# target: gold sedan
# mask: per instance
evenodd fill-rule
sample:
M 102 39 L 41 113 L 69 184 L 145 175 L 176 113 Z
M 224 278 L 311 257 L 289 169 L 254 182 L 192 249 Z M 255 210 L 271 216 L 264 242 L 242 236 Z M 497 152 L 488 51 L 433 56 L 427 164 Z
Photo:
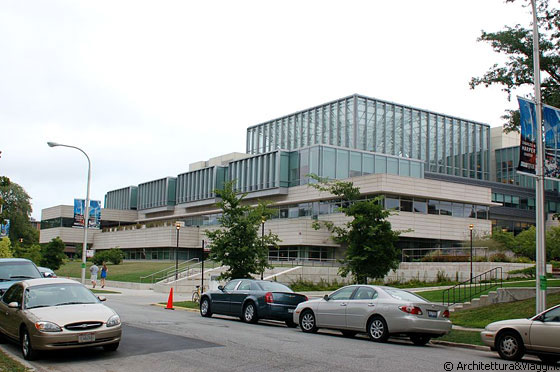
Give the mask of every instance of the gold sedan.
M 118 348 L 122 332 L 120 319 L 117 313 L 113 310 L 101 303 L 105 298 L 95 296 L 91 291 L 81 284 L 73 280 L 56 278 L 32 279 L 16 283 L 7 290 L 0 301 L 0 337 L 4 336 L 20 344 L 23 356 L 27 360 L 35 360 L 38 351 L 101 346 L 107 351 L 114 351 Z

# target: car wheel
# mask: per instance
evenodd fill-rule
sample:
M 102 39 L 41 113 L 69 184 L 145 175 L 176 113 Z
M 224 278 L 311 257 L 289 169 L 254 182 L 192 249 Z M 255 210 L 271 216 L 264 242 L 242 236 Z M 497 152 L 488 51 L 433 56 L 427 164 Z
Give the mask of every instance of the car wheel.
M 258 320 L 257 311 L 255 306 L 253 302 L 249 302 L 244 306 L 243 311 L 243 320 L 247 323 L 256 323 Z
M 427 344 L 431 339 L 431 337 L 427 335 L 416 334 L 414 335 L 410 335 L 410 338 L 413 343 L 418 346 L 423 346 Z
M 21 337 L 20 342 L 23 358 L 26 360 L 32 360 L 36 359 L 37 355 L 37 351 L 33 349 L 30 337 L 28 331 L 24 328 L 21 333 Z
M 300 317 L 299 325 L 303 332 L 310 333 L 315 333 L 319 330 L 318 329 L 316 325 L 316 319 L 314 314 L 313 311 L 309 310 L 304 310 L 306 311 L 303 311 Z
M 297 323 L 296 323 L 292 320 L 286 320 L 285 322 L 287 326 L 287 327 L 291 328 L 295 328 L 297 327 Z
M 201 316 L 206 317 L 211 317 L 212 315 L 211 307 L 209 299 L 206 297 L 204 297 L 201 302 L 200 305 L 200 312 Z
M 546 364 L 555 365 L 560 359 L 560 357 L 555 356 L 551 355 L 538 355 L 542 362 Z
M 367 332 L 370 339 L 376 342 L 386 342 L 389 337 L 389 333 L 388 328 L 386 322 L 383 318 L 379 316 L 375 316 L 370 319 L 367 326 Z
M 354 331 L 350 331 L 344 330 L 342 331 L 341 332 L 344 337 L 352 338 L 358 333 Z
M 521 359 L 525 352 L 523 342 L 519 335 L 516 332 L 508 331 L 499 335 L 497 342 L 497 350 L 501 358 L 507 360 L 513 361 L 517 361 Z
M 115 343 L 109 344 L 106 345 L 103 345 L 103 349 L 108 352 L 113 352 L 117 350 L 119 346 L 119 342 Z

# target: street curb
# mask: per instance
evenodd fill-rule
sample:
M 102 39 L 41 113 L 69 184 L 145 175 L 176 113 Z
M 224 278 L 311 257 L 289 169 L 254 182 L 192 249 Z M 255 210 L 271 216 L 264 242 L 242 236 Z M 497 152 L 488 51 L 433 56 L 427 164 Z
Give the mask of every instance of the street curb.
M 0 346 L 0 350 L 11 359 L 22 365 L 26 368 L 27 368 L 29 372 L 34 372 L 38 370 L 30 364 L 25 360 L 13 354 L 1 345 Z
M 180 310 L 182 311 L 197 312 L 198 314 L 199 310 L 197 309 L 193 309 L 176 306 L 175 308 L 174 306 L 174 310 Z M 154 306 L 166 308 L 166 305 L 157 303 L 152 303 L 151 306 Z
M 468 344 L 451 342 L 447 341 L 437 340 L 431 340 L 431 343 L 434 344 L 445 346 L 456 347 L 461 348 L 472 349 L 482 351 L 491 351 L 489 346 L 485 346 Z

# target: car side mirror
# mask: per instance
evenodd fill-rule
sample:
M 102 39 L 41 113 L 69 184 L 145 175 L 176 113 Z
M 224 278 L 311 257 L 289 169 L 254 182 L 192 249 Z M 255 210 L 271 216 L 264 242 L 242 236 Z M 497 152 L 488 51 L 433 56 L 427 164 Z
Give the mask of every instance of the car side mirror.
M 218 290 L 223 291 L 224 290 L 224 286 L 223 285 L 219 285 L 218 288 Z
M 47 278 L 51 278 L 53 276 L 52 273 L 48 272 L 44 272 L 43 275 L 43 277 Z
M 103 302 L 107 300 L 105 296 L 98 296 L 99 301 L 102 301 Z
M 329 295 L 327 294 L 325 294 L 323 298 L 325 301 L 329 301 Z
M 19 309 L 20 306 L 18 302 L 12 302 L 8 304 L 8 307 L 14 309 Z

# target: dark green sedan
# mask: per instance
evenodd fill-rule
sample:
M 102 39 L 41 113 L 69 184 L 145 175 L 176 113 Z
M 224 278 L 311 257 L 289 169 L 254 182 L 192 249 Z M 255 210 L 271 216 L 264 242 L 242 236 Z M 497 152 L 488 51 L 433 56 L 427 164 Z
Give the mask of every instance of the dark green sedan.
M 244 321 L 248 323 L 255 323 L 260 319 L 266 319 L 284 321 L 288 327 L 295 327 L 298 325 L 293 322 L 293 313 L 298 304 L 307 300 L 307 296 L 295 293 L 287 286 L 276 282 L 248 279 L 235 279 L 230 281 L 224 286 L 219 286 L 217 291 L 209 291 L 202 294 L 200 302 L 200 312 L 203 317 L 209 317 L 215 314 L 219 314 L 239 317 Z

